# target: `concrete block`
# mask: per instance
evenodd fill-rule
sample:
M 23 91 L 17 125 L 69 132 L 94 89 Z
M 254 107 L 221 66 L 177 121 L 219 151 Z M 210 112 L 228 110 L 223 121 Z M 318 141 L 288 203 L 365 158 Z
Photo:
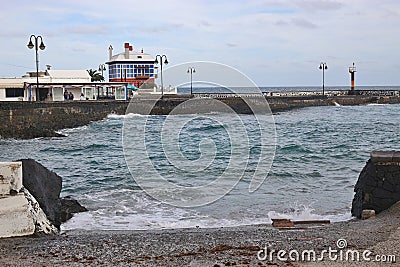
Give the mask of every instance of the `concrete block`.
M 0 162 L 0 196 L 9 195 L 11 191 L 12 192 L 19 193 L 23 186 L 22 183 L 22 162 Z
M 52 225 L 48 220 L 45 214 L 36 200 L 27 190 L 20 190 L 23 188 L 22 181 L 22 162 L 0 162 L 0 238 L 30 235 L 41 232 L 46 234 L 57 233 L 57 228 Z
M 23 194 L 19 194 L 15 196 L 9 196 L 5 198 L 0 198 L 0 237 L 9 237 L 29 235 L 33 234 L 35 231 L 35 224 L 30 212 L 28 212 L 29 208 L 29 204 L 27 200 Z
M 379 163 L 392 162 L 394 158 L 396 158 L 398 152 L 392 151 L 372 151 L 371 154 L 371 159 L 372 163 Z

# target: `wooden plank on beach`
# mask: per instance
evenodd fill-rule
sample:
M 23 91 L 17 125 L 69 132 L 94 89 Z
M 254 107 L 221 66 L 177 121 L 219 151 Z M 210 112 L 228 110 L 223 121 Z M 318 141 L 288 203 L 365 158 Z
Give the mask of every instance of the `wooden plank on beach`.
M 303 220 L 299 221 L 294 221 L 292 222 L 296 225 L 297 224 L 329 224 L 330 222 L 330 220 Z
M 272 219 L 272 226 L 275 227 L 290 227 L 294 226 L 294 223 L 289 219 Z
M 329 224 L 330 222 L 330 220 L 306 220 L 292 221 L 289 219 L 271 219 L 272 221 L 272 226 L 275 227 L 293 227 L 294 225 L 315 224 Z

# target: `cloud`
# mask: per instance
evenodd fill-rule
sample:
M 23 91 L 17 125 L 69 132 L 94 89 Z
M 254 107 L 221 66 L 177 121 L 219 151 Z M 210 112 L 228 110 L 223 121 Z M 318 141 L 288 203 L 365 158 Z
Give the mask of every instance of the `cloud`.
M 109 33 L 110 31 L 109 27 L 104 25 L 74 25 L 72 26 L 66 26 L 63 31 L 64 34 L 69 34 L 88 35 L 105 35 Z
M 333 11 L 341 9 L 344 5 L 344 4 L 338 1 L 330 0 L 299 0 L 295 1 L 295 3 L 299 8 L 304 9 L 308 11 Z
M 297 25 L 295 26 L 311 29 L 317 28 L 317 25 L 303 18 L 295 18 L 291 20 L 292 24 Z
M 231 47 L 237 47 L 237 44 L 231 43 L 226 43 L 226 46 Z
M 339 68 L 346 67 L 354 61 L 367 62 L 380 62 L 360 69 L 365 77 L 374 77 L 369 79 L 390 84 L 400 83 L 400 79 L 379 71 L 381 77 L 376 77 L 377 69 L 389 69 L 398 64 L 396 60 L 400 57 L 400 38 L 397 33 L 400 26 L 400 21 L 397 16 L 400 9 L 400 0 L 254 0 L 250 1 L 228 0 L 193 0 L 189 1 L 173 0 L 153 1 L 150 5 L 147 1 L 130 0 L 99 1 L 63 0 L 56 1 L 44 0 L 34 4 L 28 1 L 19 1 L 19 5 L 5 3 L 0 11 L 0 23 L 10 26 L 0 28 L 0 36 L 7 40 L 0 43 L 0 71 L 2 76 L 19 76 L 21 70 L 6 65 L 1 62 L 22 66 L 33 65 L 32 52 L 25 47 L 30 34 L 38 34 L 43 36 L 47 47 L 40 55 L 42 63 L 50 63 L 57 69 L 87 68 L 91 66 L 96 66 L 107 58 L 107 49 L 110 43 L 115 47 L 116 51 L 123 50 L 123 43 L 127 41 L 151 54 L 168 53 L 168 59 L 172 64 L 196 60 L 209 60 L 233 65 L 247 74 L 260 85 L 276 85 L 319 84 L 319 77 L 315 77 L 315 63 L 325 59 L 330 66 L 329 80 L 337 84 L 346 84 L 348 80 L 348 73 L 341 73 Z M 238 57 L 244 50 L 247 56 Z M 336 65 L 339 69 L 335 73 Z

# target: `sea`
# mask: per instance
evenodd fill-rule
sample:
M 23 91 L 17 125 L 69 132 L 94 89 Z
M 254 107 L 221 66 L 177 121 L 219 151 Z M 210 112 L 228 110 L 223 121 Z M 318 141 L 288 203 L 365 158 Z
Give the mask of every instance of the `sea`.
M 235 137 L 236 131 L 232 131 L 231 126 L 223 124 L 230 119 L 231 114 L 198 114 L 197 118 L 189 119 L 185 115 L 165 116 L 145 116 L 136 114 L 120 115 L 111 114 L 106 118 L 82 127 L 60 130 L 67 137 L 39 138 L 28 140 L 0 139 L 0 161 L 10 161 L 26 158 L 34 159 L 63 178 L 62 196 L 72 196 L 90 211 L 77 214 L 62 226 L 62 231 L 71 231 L 79 229 L 94 230 L 150 230 L 155 229 L 228 227 L 241 225 L 270 224 L 272 218 L 290 218 L 296 220 L 327 219 L 333 222 L 350 220 L 354 186 L 361 171 L 373 150 L 400 150 L 400 104 L 386 105 L 371 104 L 360 106 L 327 106 L 302 108 L 274 114 L 275 139 L 271 139 L 274 149 L 273 161 L 265 166 L 259 164 L 260 132 L 251 130 L 255 119 L 250 115 L 238 115 L 247 130 L 248 138 L 242 143 L 250 143 L 250 155 L 243 153 L 248 161 L 246 166 L 234 166 L 238 171 L 230 174 L 235 181 L 230 189 L 214 200 L 203 204 L 185 207 L 166 201 L 137 181 L 138 177 L 151 179 L 155 173 L 168 178 L 169 182 L 188 187 L 210 184 L 229 167 L 233 156 L 243 156 L 232 152 L 235 145 L 228 140 L 242 140 Z M 193 162 L 191 170 L 175 168 L 166 155 L 167 145 L 157 130 L 168 120 L 172 119 L 173 125 L 185 125 L 176 131 L 180 150 L 186 162 Z M 143 136 L 140 127 L 127 130 L 127 125 L 140 125 L 145 122 L 148 129 L 146 133 L 146 152 L 127 149 L 127 144 L 143 144 Z M 265 178 L 256 191 L 249 190 L 252 175 L 261 165 Z M 204 153 L 209 164 L 201 170 L 197 170 L 196 165 Z M 143 167 L 147 156 L 153 164 L 152 170 Z M 162 193 L 177 197 L 176 192 L 167 191 Z M 241 175 L 242 170 L 250 176 Z M 157 189 L 157 183 L 151 189 Z

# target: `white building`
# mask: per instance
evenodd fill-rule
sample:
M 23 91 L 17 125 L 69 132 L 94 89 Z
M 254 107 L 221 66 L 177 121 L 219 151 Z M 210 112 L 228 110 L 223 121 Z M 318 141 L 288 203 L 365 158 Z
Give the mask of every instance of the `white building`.
M 126 83 L 93 83 L 89 74 L 86 70 L 47 70 L 44 72 L 39 72 L 39 86 L 37 89 L 37 78 L 36 72 L 31 72 L 21 77 L 11 78 L 0 78 L 0 101 L 57 101 L 72 100 L 70 95 L 73 95 L 73 100 L 81 100 L 82 98 L 86 100 L 96 100 L 102 98 L 107 98 L 121 100 L 126 100 Z

